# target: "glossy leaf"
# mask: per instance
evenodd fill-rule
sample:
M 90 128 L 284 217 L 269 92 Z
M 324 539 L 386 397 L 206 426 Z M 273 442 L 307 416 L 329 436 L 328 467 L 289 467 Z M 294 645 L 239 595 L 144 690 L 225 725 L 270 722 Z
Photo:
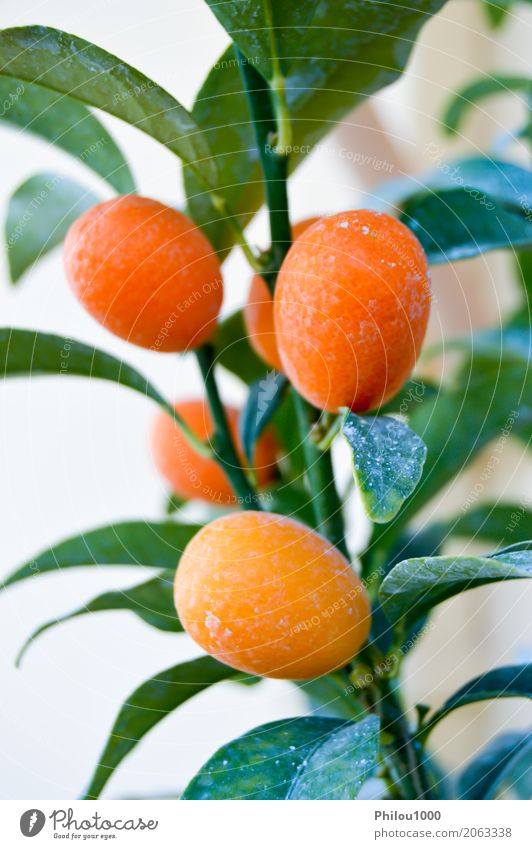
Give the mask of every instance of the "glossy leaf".
M 513 789 L 523 785 L 526 781 L 530 792 L 526 795 L 518 794 L 520 798 L 529 800 L 532 789 L 532 731 L 514 731 L 503 734 L 493 740 L 465 767 L 458 780 L 458 797 L 462 800 L 473 800 L 494 799 L 500 791 L 506 787 Z
M 330 0 L 316 5 L 314 17 L 290 62 L 286 82 L 286 97 L 292 121 L 293 143 L 290 167 L 295 168 L 321 139 L 341 120 L 368 96 L 394 81 L 404 69 L 420 29 L 443 5 L 444 0 L 401 0 L 393 5 L 380 2 L 362 3 L 357 0 Z M 199 123 L 209 128 L 206 134 L 211 149 L 218 154 L 219 186 L 231 209 L 242 225 L 248 222 L 263 202 L 262 178 L 254 135 L 235 53 L 231 48 L 217 61 L 199 92 L 192 114 Z M 217 249 L 224 251 L 232 246 L 234 238 L 224 219 L 213 207 L 196 182 L 185 175 L 186 188 L 190 212 L 195 221 L 202 226 Z M 302 5 L 284 3 L 283 14 Z M 219 3 L 219 11 L 228 4 Z
M 285 376 L 272 370 L 263 377 L 251 385 L 247 400 L 239 418 L 239 429 L 241 441 L 247 461 L 252 466 L 255 453 L 255 449 L 257 441 L 264 430 L 271 421 L 274 414 L 281 404 L 288 382 Z
M 457 132 L 468 112 L 472 111 L 478 102 L 495 95 L 506 95 L 513 92 L 522 92 L 528 99 L 532 94 L 532 79 L 526 76 L 502 74 L 486 74 L 486 75 L 467 84 L 454 94 L 446 107 L 442 121 L 449 134 Z
M 85 187 L 62 175 L 54 173 L 39 173 L 28 179 L 19 186 L 9 200 L 5 229 L 9 269 L 12 282 L 16 282 L 36 261 L 63 241 L 72 223 L 85 211 L 98 203 L 99 199 Z
M 467 345 L 468 354 L 454 376 L 451 386 L 441 388 L 436 397 L 428 397 L 411 409 L 409 423 L 427 445 L 427 457 L 421 481 L 413 495 L 405 504 L 394 523 L 394 530 L 409 523 L 413 516 L 452 479 L 467 468 L 481 450 L 491 443 L 516 437 L 529 440 L 532 423 L 532 411 L 529 400 L 532 396 L 532 372 L 528 361 L 531 335 L 530 327 L 473 336 Z M 379 545 L 378 535 L 383 543 L 382 533 L 375 536 L 372 545 Z
M 129 167 L 121 151 L 106 128 L 82 103 L 33 84 L 14 78 L 0 76 L 0 120 L 51 143 L 69 154 L 101 177 L 120 194 L 135 192 L 135 184 Z
M 382 582 L 379 593 L 380 602 L 387 616 L 392 623 L 403 621 L 408 625 L 413 624 L 428 611 L 445 600 L 467 590 L 499 581 L 532 577 L 532 550 L 502 553 L 489 557 L 474 557 L 470 556 L 458 557 L 424 557 L 404 560 L 392 569 Z
M 437 169 L 424 176 L 425 187 L 432 190 L 460 188 L 474 203 L 492 211 L 489 205 L 490 201 L 495 201 L 505 205 L 512 211 L 525 214 L 532 203 L 532 172 L 513 163 L 498 159 L 483 157 L 471 157 L 440 164 Z
M 297 56 L 301 39 L 319 4 L 312 0 L 300 0 L 296 3 L 287 4 L 285 0 L 229 0 L 222 2 L 218 0 L 205 0 L 212 11 L 233 40 L 251 63 L 257 68 L 266 79 L 271 79 L 279 70 L 285 73 L 291 57 Z
M 218 326 L 214 340 L 215 356 L 216 362 L 238 377 L 248 385 L 259 379 L 264 377 L 267 371 L 267 365 L 256 355 L 249 342 L 247 331 L 244 322 L 242 311 L 237 311 L 221 322 Z
M 342 431 L 353 453 L 354 472 L 367 514 L 374 522 L 383 523 L 391 521 L 397 513 L 406 499 L 411 495 L 420 479 L 426 456 L 426 447 L 420 437 L 400 420 L 384 416 L 372 418 L 363 418 L 352 413 L 348 413 L 345 418 Z
M 218 750 L 186 788 L 183 799 L 356 799 L 362 785 L 375 766 L 377 755 L 379 723 L 377 717 L 371 716 L 357 723 L 322 717 L 306 717 L 277 721 L 256 728 Z
M 524 209 L 508 208 L 479 189 L 472 194 L 459 188 L 431 192 L 421 192 L 410 197 L 402 204 L 402 220 L 410 227 L 423 246 L 431 264 L 437 264 L 466 259 L 488 251 L 500 249 L 527 248 L 532 247 L 532 221 L 528 218 Z
M 106 592 L 91 600 L 75 611 L 47 622 L 38 628 L 27 640 L 19 653 L 17 660 L 18 665 L 29 647 L 41 635 L 53 627 L 63 624 L 83 615 L 101 612 L 124 610 L 133 612 L 146 623 L 162 631 L 181 632 L 183 628 L 177 616 L 173 596 L 173 581 L 176 569 L 165 572 L 141 584 L 124 589 Z
M 3 583 L 4 588 L 25 579 L 47 573 L 75 567 L 128 566 L 146 566 L 165 569 L 175 569 L 185 546 L 200 529 L 199 525 L 190 524 L 186 525 L 171 521 L 128 521 L 100 527 L 72 537 L 45 550 L 7 576 Z
M 437 724 L 455 709 L 474 703 L 499 698 L 511 698 L 520 697 L 532 699 L 532 664 L 518 666 L 507 666 L 491 670 L 471 680 L 450 697 L 439 710 L 427 719 L 421 731 L 421 735 L 424 740 Z
M 100 757 L 99 762 L 85 795 L 86 800 L 98 798 L 113 772 L 144 736 L 160 721 L 186 701 L 212 685 L 231 677 L 235 671 L 210 657 L 206 656 L 167 669 L 145 682 L 132 693 L 123 704 L 115 721 L 108 741 Z
M 107 353 L 71 338 L 30 330 L 24 330 L 16 328 L 0 328 L 0 377 L 7 377 L 58 375 L 81 376 L 112 381 L 131 388 L 152 399 L 164 408 L 170 415 L 174 416 L 174 410 L 162 397 L 152 384 L 135 369 Z
M 216 183 L 216 166 L 206 141 L 198 126 L 188 111 L 171 95 L 143 74 L 117 57 L 81 38 L 51 27 L 37 26 L 26 26 L 0 30 L 0 61 L 1 75 L 37 84 L 57 93 L 67 95 L 86 104 L 103 110 L 133 125 L 163 144 L 187 163 L 211 185 Z

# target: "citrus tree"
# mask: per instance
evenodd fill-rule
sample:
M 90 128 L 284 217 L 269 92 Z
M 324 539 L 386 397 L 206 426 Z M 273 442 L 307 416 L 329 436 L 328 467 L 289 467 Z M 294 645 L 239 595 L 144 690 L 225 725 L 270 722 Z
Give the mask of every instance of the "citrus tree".
M 529 798 L 531 737 L 527 730 L 497 736 L 455 779 L 444 775 L 430 752 L 432 731 L 445 716 L 467 704 L 492 699 L 532 696 L 532 665 L 489 669 L 449 697 L 443 705 L 406 705 L 400 673 L 409 649 L 423 638 L 432 609 L 461 592 L 532 575 L 532 517 L 526 504 L 476 503 L 447 520 L 422 524 L 418 513 L 486 447 L 509 435 L 527 445 L 530 437 L 532 388 L 529 370 L 532 224 L 530 171 L 507 158 L 477 157 L 436 166 L 423 183 L 390 185 L 387 210 L 342 210 L 327 218 L 291 221 L 287 191 L 288 176 L 347 112 L 401 75 L 422 25 L 443 6 L 442 0 L 376 2 L 244 0 L 216 3 L 206 0 L 232 41 L 206 77 L 190 113 L 166 90 L 120 59 L 75 35 L 38 25 L 0 31 L 1 120 L 54 144 L 102 177 L 118 196 L 103 202 L 79 183 L 55 173 L 35 174 L 9 198 L 6 238 L 11 278 L 17 285 L 31 265 L 65 238 L 65 274 L 79 301 L 99 323 L 128 342 L 172 356 L 194 351 L 203 377 L 203 395 L 173 404 L 133 367 L 90 344 L 29 329 L 0 329 L 0 357 L 4 377 L 68 374 L 108 380 L 145 395 L 159 410 L 152 434 L 156 463 L 171 487 L 166 514 L 160 521 L 134 520 L 92 529 L 41 552 L 6 577 L 5 587 L 65 568 L 116 565 L 151 567 L 153 576 L 123 591 L 103 593 L 59 621 L 98 611 L 129 610 L 152 627 L 177 634 L 186 630 L 206 653 L 161 672 L 135 689 L 122 705 L 85 794 L 97 798 L 115 769 L 155 724 L 186 701 L 223 680 L 252 685 L 263 677 L 291 679 L 309 697 L 309 714 L 264 725 L 223 746 L 188 784 L 184 799 L 352 799 L 369 791 L 391 799 L 490 798 L 506 791 Z M 429 266 L 463 260 L 496 248 L 514 252 L 522 303 L 503 325 L 453 342 L 457 366 L 438 383 L 412 374 L 424 339 L 431 302 Z M 127 161 L 98 118 L 98 109 L 122 119 L 161 143 L 182 161 L 188 214 L 138 195 Z M 340 493 L 331 462 L 331 445 L 343 438 L 352 454 L 353 480 L 373 529 L 366 548 L 355 557 L 345 538 L 353 518 Z M 235 246 L 243 251 L 255 276 L 244 309 L 219 322 L 224 283 L 223 261 Z M 454 98 L 445 122 L 455 132 L 470 102 L 501 88 L 529 90 L 530 80 L 490 78 Z M 249 387 L 243 410 L 224 407 L 217 384 L 224 368 Z M 263 204 L 269 212 L 270 246 L 261 252 L 248 242 L 245 228 Z M 484 556 L 446 556 L 442 546 L 455 535 L 482 541 Z M 203 526 L 182 521 L 182 505 L 200 499 L 217 515 Z M 44 623 L 23 648 L 52 626 L 56 621 Z

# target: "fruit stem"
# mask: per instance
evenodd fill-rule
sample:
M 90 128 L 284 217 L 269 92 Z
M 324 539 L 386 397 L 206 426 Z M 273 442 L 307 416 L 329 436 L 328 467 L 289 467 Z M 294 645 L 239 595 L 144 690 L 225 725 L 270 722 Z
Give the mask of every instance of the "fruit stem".
M 279 109 L 275 110 L 272 100 L 272 91 L 268 84 L 251 63 L 244 61 L 241 53 L 237 50 L 239 66 L 254 127 L 258 150 L 264 177 L 266 199 L 269 215 L 271 238 L 271 250 L 268 264 L 261 273 L 273 294 L 278 271 L 291 244 L 292 236 L 288 210 L 287 180 L 288 176 L 289 148 L 285 141 L 281 144 L 283 122 L 278 123 Z
M 186 439 L 194 450 L 201 456 L 208 459 L 212 459 L 214 455 L 211 446 L 207 443 L 198 438 L 196 434 L 189 427 L 181 416 L 170 404 L 164 403 L 163 408 L 173 420 L 175 425 L 180 429 Z
M 258 273 L 262 273 L 264 266 L 259 256 L 255 254 L 247 239 L 244 231 L 239 222 L 237 217 L 231 212 L 225 199 L 216 192 L 209 190 L 210 199 L 214 207 L 232 231 L 235 237 L 235 241 L 239 246 L 252 269 Z
M 312 496 L 312 502 L 317 528 L 325 536 L 350 560 L 350 556 L 345 541 L 345 534 L 341 503 L 336 488 L 330 451 L 320 451 L 317 445 L 312 441 L 311 431 L 318 411 L 313 408 L 309 403 L 293 390 L 293 396 L 304 453 L 307 479 Z
M 225 410 L 221 401 L 214 373 L 214 349 L 209 345 L 204 345 L 196 350 L 196 356 L 203 378 L 208 401 L 215 428 L 213 440 L 214 444 L 214 458 L 224 470 L 243 509 L 254 510 L 262 510 L 261 503 L 242 466 L 233 440 Z

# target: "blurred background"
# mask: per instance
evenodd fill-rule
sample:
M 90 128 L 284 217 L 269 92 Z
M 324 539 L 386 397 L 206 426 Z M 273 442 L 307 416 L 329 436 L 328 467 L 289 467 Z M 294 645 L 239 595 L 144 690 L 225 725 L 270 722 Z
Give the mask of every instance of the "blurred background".
M 99 613 L 53 629 L 31 648 L 20 671 L 14 668 L 15 655 L 28 635 L 43 622 L 70 611 L 103 590 L 129 586 L 139 569 L 78 570 L 22 584 L 0 595 L 2 630 L 0 728 L 0 795 L 4 798 L 75 798 L 84 789 L 121 702 L 144 678 L 198 653 L 187 636 L 158 633 L 127 613 Z M 1 572 L 2 576 L 55 541 L 98 525 L 131 518 L 161 518 L 167 493 L 153 466 L 147 438 L 155 408 L 138 394 L 99 381 L 42 378 L 6 381 L 0 388 Z M 484 71 L 530 72 L 531 11 L 525 4 L 512 6 L 503 29 L 490 30 L 481 0 L 455 0 L 427 25 L 403 79 L 354 112 L 299 169 L 289 188 L 293 220 L 374 203 L 383 180 L 425 172 L 433 166 L 426 145 L 438 145 L 443 157 L 486 150 L 488 139 L 519 122 L 517 98 L 494 99 L 474 110 L 463 133 L 450 141 L 442 134 L 439 117 L 450 92 Z M 60 28 L 92 41 L 134 65 L 190 107 L 206 72 L 226 46 L 225 34 L 202 0 L 155 0 L 150 4 L 132 0 L 126 6 L 105 0 L 79 5 L 62 0 L 0 0 L 0 27 L 39 23 Z M 291 684 L 269 681 L 249 689 L 223 683 L 194 699 L 161 723 L 110 780 L 106 794 L 111 797 L 175 795 L 217 746 L 253 726 L 306 711 L 305 701 Z M 493 665 L 532 660 L 531 583 L 511 582 L 475 592 L 439 607 L 428 635 L 412 652 L 405 670 L 409 699 L 436 704 L 473 675 Z M 4 253 L 0 253 L 0 324 L 63 333 L 98 346 L 135 365 L 171 399 L 198 394 L 200 385 L 195 360 L 135 349 L 107 333 L 82 310 L 66 286 L 60 248 L 38 263 L 15 289 L 9 285 Z M 435 300 L 429 336 L 434 342 L 497 323 L 518 300 L 505 255 L 491 255 L 434 271 Z M 516 700 L 473 706 L 444 721 L 434 735 L 432 744 L 450 769 L 462 763 L 498 730 L 530 724 L 532 708 Z M 109 188 L 89 171 L 41 141 L 2 125 L 0 167 L 2 218 L 8 196 L 32 172 L 56 169 L 82 180 L 104 198 Z M 106 115 L 101 115 L 131 164 L 140 192 L 177 206 L 183 202 L 180 169 L 174 157 L 149 138 Z M 502 448 L 501 461 L 483 484 L 483 496 L 492 500 L 532 498 L 532 469 L 522 446 L 508 439 Z M 457 512 L 487 464 L 484 456 L 426 511 L 431 516 Z M 224 266 L 226 315 L 244 301 L 251 274 L 237 252 Z M 225 374 L 223 386 L 225 401 L 243 402 L 243 387 Z M 268 239 L 263 215 L 250 228 L 250 240 L 265 247 Z M 361 543 L 366 530 L 361 519 L 352 537 Z M 346 461 L 340 452 L 336 458 L 340 475 Z M 457 540 L 452 551 L 464 551 Z

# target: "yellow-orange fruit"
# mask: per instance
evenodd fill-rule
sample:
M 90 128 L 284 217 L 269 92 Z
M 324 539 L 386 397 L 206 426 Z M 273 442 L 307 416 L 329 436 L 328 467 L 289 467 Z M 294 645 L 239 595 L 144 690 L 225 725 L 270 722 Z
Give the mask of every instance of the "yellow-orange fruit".
M 75 294 L 91 315 L 115 335 L 142 347 L 162 351 L 182 351 L 199 346 L 208 339 L 214 328 L 223 297 L 223 283 L 219 262 L 209 242 L 200 230 L 183 214 L 154 200 L 133 195 L 127 195 L 97 205 L 83 214 L 70 228 L 65 241 L 65 267 L 68 280 Z
M 337 214 L 319 221 L 306 231 L 304 239 L 296 241 L 285 258 L 277 280 L 274 302 L 274 318 L 277 343 L 284 372 L 302 395 L 318 408 L 332 411 L 344 406 L 359 412 L 375 409 L 398 391 L 413 369 L 424 338 L 430 310 L 430 292 L 427 260 L 419 241 L 405 225 L 388 215 L 365 210 L 358 210 Z
M 265 281 L 259 274 L 255 274 L 252 279 L 248 300 L 244 308 L 244 319 L 250 342 L 257 354 L 268 364 L 278 370 L 283 370 L 278 350 L 275 336 L 272 295 Z M 292 229 L 293 240 L 298 239 L 306 229 L 320 219 L 315 217 L 303 220 L 294 225 Z
M 177 425 L 167 413 L 159 412 L 155 420 L 152 431 L 152 451 L 157 468 L 170 485 L 175 494 L 187 499 L 198 499 L 220 505 L 238 504 L 238 500 L 225 473 L 214 459 L 205 458 L 195 451 Z M 212 418 L 207 404 L 204 400 L 195 399 L 176 403 L 175 409 L 198 438 L 207 441 L 214 432 Z M 254 459 L 255 472 L 258 486 L 264 486 L 275 478 L 276 441 L 270 430 L 266 429 L 257 442 Z M 244 459 L 238 432 L 238 423 L 240 412 L 237 408 L 227 406 L 225 409 L 233 438 L 238 447 L 243 463 Z
M 201 647 L 224 663 L 248 673 L 275 678 L 300 680 L 320 676 L 344 665 L 354 656 L 367 639 L 370 623 L 370 607 L 364 587 L 348 562 L 336 548 L 313 530 L 290 518 L 267 512 L 244 511 L 218 518 L 199 531 L 186 547 L 179 564 L 175 582 L 176 609 L 186 631 Z

